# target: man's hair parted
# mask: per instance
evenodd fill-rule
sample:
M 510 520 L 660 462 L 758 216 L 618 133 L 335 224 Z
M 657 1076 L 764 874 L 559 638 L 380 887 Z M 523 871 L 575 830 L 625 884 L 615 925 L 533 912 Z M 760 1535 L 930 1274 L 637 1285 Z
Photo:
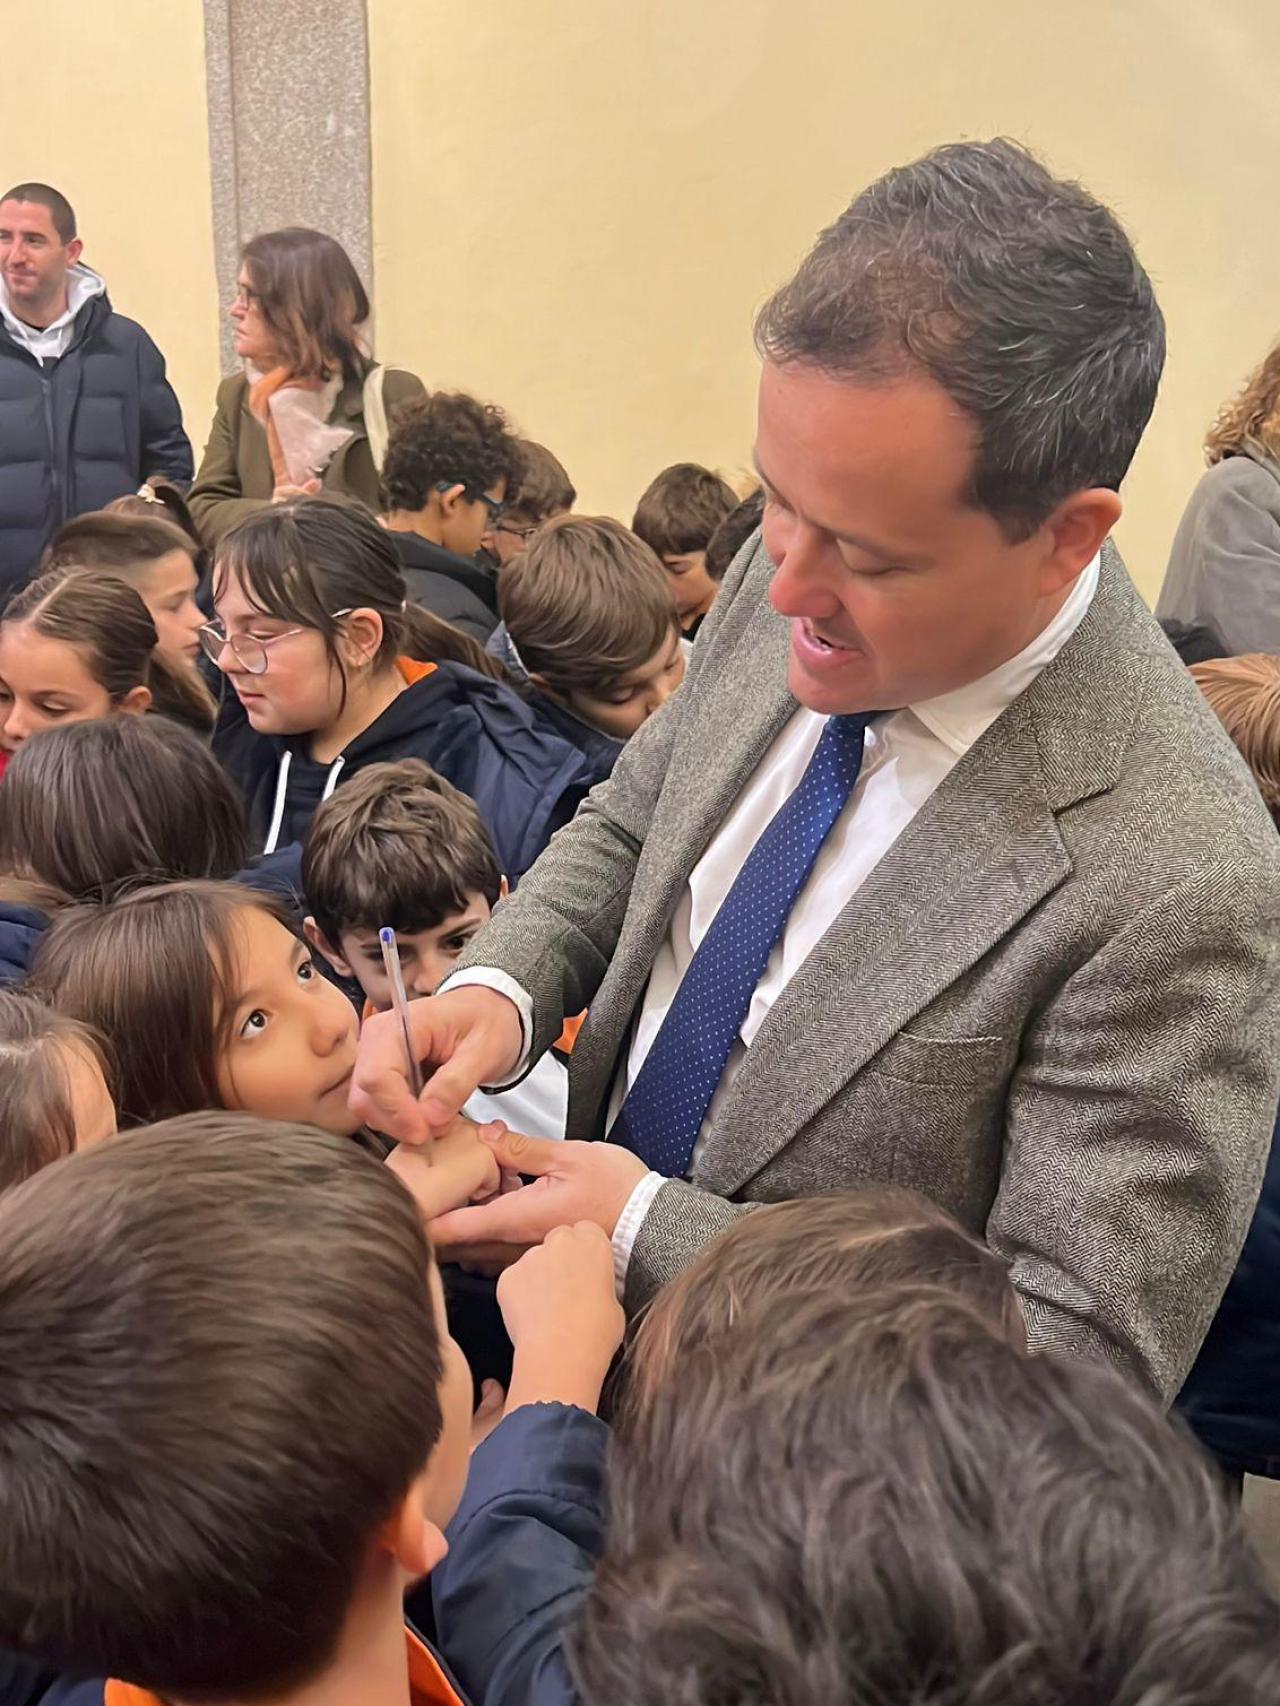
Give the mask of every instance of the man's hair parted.
M 401 408 L 392 420 L 382 476 L 388 509 L 415 512 L 425 508 L 438 483 L 461 484 L 474 501 L 503 479 L 510 490 L 521 476 L 520 446 L 504 413 L 495 405 L 481 402 L 467 394 L 439 392 Z
M 894 168 L 864 190 L 822 235 L 793 278 L 764 305 L 756 321 L 756 343 L 764 359 L 876 384 L 923 371 L 977 423 L 978 445 L 968 501 L 995 516 L 1009 538 L 1028 537 L 1066 496 L 1081 489 L 1120 487 L 1154 405 L 1165 354 L 1165 324 L 1148 277 L 1115 215 L 1077 183 L 1054 178 L 1024 147 L 1006 138 L 944 145 L 909 165 Z
M 404 936 L 439 926 L 448 916 L 464 911 L 471 896 L 480 892 L 492 907 L 500 895 L 501 873 L 489 835 L 475 803 L 418 758 L 368 765 L 318 808 L 305 839 L 302 862 L 303 892 L 318 927 L 335 947 L 341 932 L 389 926 Z
M 54 1164 L 0 1200 L 0 1642 L 75 1673 L 122 1678 L 167 1698 L 195 1702 L 272 1697 L 298 1687 L 329 1662 L 373 1538 L 425 1466 L 441 1432 L 442 1350 L 430 1283 L 430 1251 L 417 1209 L 398 1179 L 349 1140 L 304 1127 L 221 1113 L 191 1116 L 126 1136 Z

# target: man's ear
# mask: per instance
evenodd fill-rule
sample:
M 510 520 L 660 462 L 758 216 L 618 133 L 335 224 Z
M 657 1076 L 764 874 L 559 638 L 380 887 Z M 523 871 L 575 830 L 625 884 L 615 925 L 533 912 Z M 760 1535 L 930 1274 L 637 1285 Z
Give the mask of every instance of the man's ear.
M 1041 595 L 1047 597 L 1065 589 L 1093 559 L 1121 516 L 1123 507 L 1119 494 L 1107 488 L 1090 488 L 1073 494 L 1062 502 L 1044 524 L 1048 547 L 1041 578 Z
M 83 241 L 77 237 L 65 245 L 68 265 L 73 266 L 78 263 L 83 251 Z
M 319 928 L 313 916 L 307 916 L 303 923 L 304 936 L 310 946 L 327 961 L 338 974 L 346 978 L 355 979 L 355 973 L 349 963 Z
M 146 713 L 152 708 L 153 696 L 150 689 L 144 685 L 139 685 L 131 690 L 120 699 L 116 707 L 117 711 L 124 714 L 141 715 Z
M 419 1579 L 428 1575 L 446 1555 L 448 1547 L 442 1530 L 426 1517 L 424 1507 L 424 1475 L 417 1478 L 379 1531 L 378 1544 L 393 1557 L 402 1570 L 412 1579 Z

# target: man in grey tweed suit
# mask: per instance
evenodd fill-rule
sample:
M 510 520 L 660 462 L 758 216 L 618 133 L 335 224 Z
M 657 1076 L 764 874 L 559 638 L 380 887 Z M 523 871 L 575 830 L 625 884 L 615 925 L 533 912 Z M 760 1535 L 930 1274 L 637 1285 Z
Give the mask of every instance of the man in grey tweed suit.
M 1274 829 L 1246 771 L 1138 597 L 1107 538 L 1122 508 L 1116 492 L 1153 406 L 1164 353 L 1163 323 L 1148 280 L 1111 213 L 1006 141 L 945 147 L 864 190 L 762 313 L 758 461 L 768 494 L 763 533 L 736 561 L 695 649 L 687 679 L 473 944 L 443 993 L 411 1007 L 416 1047 L 435 1068 L 419 1107 L 409 1098 L 395 1025 L 371 1022 L 356 1075 L 356 1105 L 395 1135 L 422 1142 L 476 1086 L 511 1081 L 554 1042 L 566 1015 L 590 1008 L 570 1068 L 568 1144 L 503 1139 L 499 1158 L 537 1183 L 436 1222 L 440 1250 L 502 1261 L 565 1221 L 594 1220 L 609 1233 L 629 1308 L 639 1304 L 750 1205 L 881 1179 L 924 1191 L 1007 1257 L 1034 1346 L 1124 1362 L 1167 1398 L 1177 1392 L 1235 1263 L 1257 1194 L 1275 1113 L 1280 1052 L 1280 866 Z M 859 776 L 794 900 L 677 1176 L 664 1178 L 607 1133 L 631 1095 L 683 979 L 765 826 L 790 800 L 832 714 L 875 711 Z

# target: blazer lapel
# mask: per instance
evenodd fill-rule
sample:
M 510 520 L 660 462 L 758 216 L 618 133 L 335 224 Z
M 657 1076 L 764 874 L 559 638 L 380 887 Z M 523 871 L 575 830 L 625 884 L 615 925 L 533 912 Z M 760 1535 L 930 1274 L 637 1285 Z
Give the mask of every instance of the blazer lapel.
M 761 1170 L 910 1020 L 953 983 L 1070 874 L 1072 866 L 1047 798 L 1030 714 L 1016 701 L 939 786 L 866 880 L 780 995 L 739 1068 L 699 1159 L 697 1183 L 719 1194 L 733 1194 Z
M 736 670 L 708 670 L 699 681 L 697 713 L 688 717 L 685 738 L 674 752 L 636 870 L 622 935 L 572 1054 L 570 1136 L 586 1136 L 599 1129 L 619 1055 L 673 915 L 693 869 L 746 783 L 798 706 L 786 686 L 790 630 L 764 598 L 754 612 L 743 645 L 752 659 L 752 680 L 745 684 Z

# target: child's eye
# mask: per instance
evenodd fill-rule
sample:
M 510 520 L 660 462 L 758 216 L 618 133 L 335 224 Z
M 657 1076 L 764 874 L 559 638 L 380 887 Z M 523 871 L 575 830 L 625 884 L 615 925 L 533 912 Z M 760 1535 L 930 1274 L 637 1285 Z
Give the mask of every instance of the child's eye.
M 317 974 L 314 962 L 308 959 L 299 964 L 297 972 L 298 980 L 304 984 L 314 981 Z
M 449 937 L 443 944 L 443 948 L 446 953 L 453 955 L 460 954 L 466 947 L 472 939 L 471 934 Z
M 248 1040 L 262 1035 L 268 1025 L 268 1015 L 261 1009 L 252 1012 L 246 1019 L 240 1031 L 240 1038 Z

